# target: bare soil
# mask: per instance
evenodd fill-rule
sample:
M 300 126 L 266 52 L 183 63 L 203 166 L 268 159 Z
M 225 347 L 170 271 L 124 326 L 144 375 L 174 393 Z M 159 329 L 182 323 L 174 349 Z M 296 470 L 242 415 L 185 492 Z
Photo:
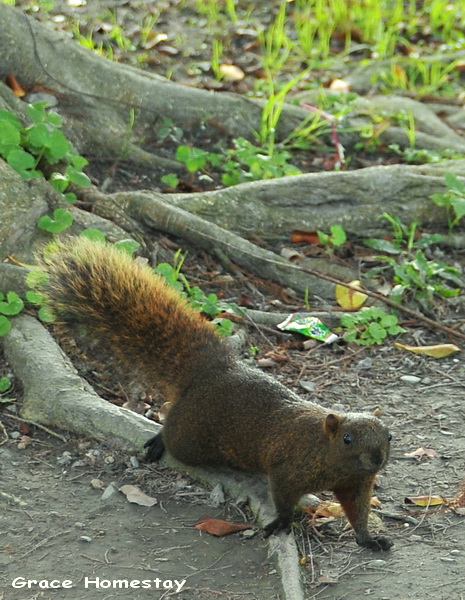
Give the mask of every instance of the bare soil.
M 1 471 L 0 568 L 3 592 L 0 597 L 13 600 L 65 598 L 71 600 L 98 598 L 127 598 L 133 600 L 150 597 L 209 598 L 248 599 L 279 598 L 280 586 L 273 562 L 267 559 L 266 543 L 258 536 L 248 540 L 237 535 L 221 538 L 200 533 L 193 526 L 204 515 L 243 522 L 243 513 L 227 504 L 219 508 L 212 507 L 210 493 L 172 472 L 147 466 L 128 467 L 130 456 L 119 456 L 116 450 L 72 438 L 66 444 L 38 431 L 31 446 L 19 451 L 17 442 L 9 442 L 0 448 Z M 91 481 L 99 479 L 106 487 L 113 482 L 117 488 L 125 484 L 137 485 L 157 500 L 155 508 L 145 508 L 128 502 L 123 494 L 117 491 L 107 500 L 102 500 L 102 490 L 92 488 Z M 40 589 L 45 583 L 32 584 L 31 589 L 13 587 L 26 580 L 72 582 L 71 589 Z M 151 588 L 107 588 L 106 580 L 150 581 Z
M 210 491 L 169 470 L 146 465 L 109 445 L 68 437 L 67 443 L 9 417 L 12 405 L 1 414 L 8 437 L 0 447 L 2 494 L 0 562 L 5 589 L 4 599 L 19 600 L 65 598 L 69 599 L 169 597 L 175 589 L 126 589 L 96 589 L 92 583 L 85 587 L 85 578 L 107 580 L 160 580 L 160 584 L 187 579 L 177 598 L 281 599 L 279 579 L 260 533 L 250 538 L 237 534 L 219 538 L 198 531 L 193 525 L 204 515 L 254 524 L 246 508 L 232 499 L 215 508 Z M 387 534 L 396 542 L 392 552 L 377 554 L 357 547 L 349 530 L 340 519 L 313 528 L 306 517 L 297 517 L 295 533 L 301 551 L 307 598 L 332 599 L 369 597 L 375 600 L 460 599 L 464 597 L 465 523 L 464 515 L 447 507 L 425 508 L 406 504 L 404 499 L 429 494 L 455 497 L 464 474 L 465 437 L 463 424 L 464 362 L 461 356 L 436 360 L 408 354 L 387 345 L 373 350 L 344 348 L 336 353 L 321 346 L 309 355 L 297 350 L 290 352 L 291 361 L 273 370 L 288 386 L 300 380 L 315 382 L 315 392 L 309 395 L 297 384 L 300 395 L 338 409 L 371 410 L 379 407 L 393 434 L 392 457 L 384 474 L 380 477 L 377 495 L 382 504 L 379 512 Z M 90 483 L 97 478 L 105 488 L 114 481 L 117 488 L 124 484 L 136 485 L 159 502 L 151 508 L 130 504 L 119 491 L 102 500 L 102 489 L 95 489 Z M 16 589 L 11 586 L 15 578 L 73 581 L 73 588 L 64 590 Z M 404 456 L 419 448 L 435 450 L 436 456 L 413 458 Z M 406 374 L 420 378 L 416 384 L 401 381 Z M 26 433 L 26 448 L 20 447 Z

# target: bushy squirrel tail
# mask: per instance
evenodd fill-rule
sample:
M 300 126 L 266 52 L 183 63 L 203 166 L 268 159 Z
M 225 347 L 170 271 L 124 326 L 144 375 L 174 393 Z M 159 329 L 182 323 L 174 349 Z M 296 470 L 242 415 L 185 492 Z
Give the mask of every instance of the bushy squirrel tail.
M 41 259 L 41 266 L 48 275 L 48 281 L 42 290 L 57 317 L 57 322 L 81 334 L 90 341 L 92 347 L 111 362 L 112 367 L 123 370 L 122 378 L 145 382 L 149 387 L 158 386 L 168 400 L 174 401 L 199 373 L 207 360 L 226 354 L 225 346 L 211 325 L 200 316 L 179 293 L 149 267 L 134 260 L 125 252 L 109 244 L 91 241 L 85 238 L 75 238 L 70 241 L 58 243 L 56 251 L 48 253 Z

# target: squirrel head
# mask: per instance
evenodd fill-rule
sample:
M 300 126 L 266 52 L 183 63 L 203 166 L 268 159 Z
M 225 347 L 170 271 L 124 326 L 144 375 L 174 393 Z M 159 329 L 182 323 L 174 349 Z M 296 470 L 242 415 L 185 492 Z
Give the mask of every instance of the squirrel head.
M 370 414 L 360 413 L 350 413 L 342 415 L 331 413 L 326 416 L 324 426 L 325 432 L 330 441 L 332 452 L 341 457 L 343 464 L 352 466 L 354 471 L 366 474 L 374 474 L 384 467 L 388 460 L 390 447 L 391 436 L 386 426 L 376 417 Z M 352 472 L 352 468 L 348 466 L 348 471 Z

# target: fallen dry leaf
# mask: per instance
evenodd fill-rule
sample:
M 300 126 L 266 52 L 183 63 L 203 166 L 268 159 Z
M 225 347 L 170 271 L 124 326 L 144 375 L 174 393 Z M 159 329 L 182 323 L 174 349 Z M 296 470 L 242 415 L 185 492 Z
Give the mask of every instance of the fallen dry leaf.
M 220 537 L 248 529 L 251 529 L 251 525 L 234 523 L 214 518 L 207 517 L 203 517 L 195 524 L 195 528 L 201 531 Z
M 293 243 L 298 243 L 305 242 L 311 244 L 319 244 L 319 239 L 318 235 L 316 231 L 311 232 L 299 230 L 295 230 L 290 233 L 290 238 Z
M 339 518 L 345 515 L 340 503 L 331 501 L 323 501 L 317 506 L 313 506 L 311 505 L 302 507 L 302 511 L 312 516 L 313 520 L 319 517 L 328 518 L 330 517 L 335 518 Z M 379 508 L 381 504 L 380 500 L 375 496 L 373 496 L 370 501 L 370 505 Z
M 346 310 L 353 311 L 358 310 L 365 302 L 368 296 L 355 290 L 338 284 L 335 287 L 335 294 L 336 300 L 340 306 Z M 358 288 L 363 287 L 359 280 L 350 281 L 348 285 Z
M 158 412 L 158 416 L 161 423 L 164 423 L 172 406 L 172 402 L 167 401 L 160 408 Z
M 395 346 L 406 350 L 416 354 L 424 354 L 436 358 L 440 358 L 445 357 L 451 354 L 451 353 L 461 351 L 461 348 L 453 344 L 447 343 L 443 344 L 439 344 L 427 346 L 415 346 L 405 345 L 398 342 L 393 343 Z
M 342 508 L 340 504 L 336 502 L 327 501 L 323 501 L 316 507 L 312 506 L 308 506 L 303 508 L 302 510 L 310 515 L 312 515 L 313 519 L 319 518 L 330 518 L 328 517 L 336 518 L 340 518 L 344 513 Z
M 25 435 L 22 435 L 18 444 L 17 443 L 17 448 L 21 450 L 22 450 L 26 448 L 30 445 L 32 444 L 32 440 L 29 436 Z
M 392 67 L 392 69 L 395 73 L 397 80 L 402 84 L 406 86 L 407 86 L 408 82 L 408 77 L 406 72 L 404 68 L 397 64 Z
M 422 447 L 419 448 L 409 453 L 404 453 L 405 457 L 421 459 L 424 458 L 428 458 L 437 456 L 437 452 L 435 450 Z
M 291 261 L 292 262 L 305 258 L 305 255 L 292 248 L 284 247 L 281 251 L 281 256 L 287 260 Z
M 131 485 L 124 485 L 119 488 L 119 491 L 122 492 L 130 503 L 134 503 L 143 506 L 150 507 L 157 504 L 157 500 L 154 498 L 147 495 L 141 491 L 138 487 Z
M 7 74 L 6 77 L 6 83 L 10 88 L 12 90 L 16 97 L 20 98 L 25 96 L 27 92 L 24 89 L 13 74 Z
M 288 362 L 289 358 L 280 353 L 274 351 L 270 351 L 263 355 L 265 356 L 263 357 L 270 358 L 273 360 L 277 363 L 284 363 Z
M 276 363 L 273 358 L 269 357 L 264 357 L 256 360 L 256 365 L 262 368 L 272 368 L 276 366 Z
M 461 482 L 458 493 L 456 495 L 450 502 L 450 506 L 455 509 L 464 509 L 465 507 L 465 479 Z
M 139 414 L 145 414 L 151 405 L 141 400 L 137 400 L 132 398 L 122 404 L 122 407 L 130 410 Z
M 447 504 L 447 500 L 443 496 L 437 495 L 425 495 L 427 496 L 410 497 L 412 498 L 407 497 L 403 500 L 405 504 L 412 504 L 423 507 L 438 506 L 445 504 Z

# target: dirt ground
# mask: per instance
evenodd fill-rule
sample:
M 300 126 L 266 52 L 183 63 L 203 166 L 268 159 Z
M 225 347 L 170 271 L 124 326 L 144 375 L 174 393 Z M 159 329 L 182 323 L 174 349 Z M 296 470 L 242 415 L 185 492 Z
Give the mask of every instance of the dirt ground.
M 64 432 L 67 442 L 19 420 L 20 386 L 0 356 L 0 376 L 11 374 L 15 387 L 4 395 L 16 402 L 0 402 L 0 600 L 22 600 L 159 599 L 174 596 L 180 600 L 265 600 L 282 599 L 280 580 L 266 541 L 258 534 L 251 538 L 237 533 L 220 539 L 198 531 L 194 525 L 204 514 L 243 523 L 253 517 L 233 498 L 216 507 L 211 491 L 166 468 L 148 465 L 111 446 L 76 438 Z M 294 530 L 301 554 L 307 599 L 332 600 L 367 598 L 374 600 L 461 600 L 465 598 L 465 515 L 443 507 L 427 509 L 406 504 L 404 499 L 431 494 L 454 498 L 465 475 L 465 359 L 458 353 L 440 360 L 412 355 L 393 347 L 392 342 L 376 349 L 343 349 L 338 353 L 321 346 L 308 355 L 301 350 L 292 351 L 289 360 L 268 370 L 304 397 L 339 410 L 372 410 L 379 407 L 393 435 L 392 456 L 375 492 L 381 503 L 380 513 L 387 535 L 396 542 L 391 552 L 378 554 L 357 547 L 351 532 L 338 521 L 318 527 L 318 535 L 304 523 Z M 191 60 L 197 63 L 197 72 L 182 66 L 182 53 L 166 52 L 149 68 L 180 82 L 188 78 L 191 85 L 211 84 L 207 51 L 190 50 Z M 103 499 L 102 494 L 113 481 L 118 486 L 133 483 L 158 501 L 151 509 L 129 503 L 118 491 Z M 449 342 L 417 330 L 401 339 L 406 343 Z M 114 588 L 106 583 L 115 580 L 150 583 L 152 587 Z M 16 588 L 27 580 L 58 582 L 64 587 L 46 590 L 38 584 Z M 173 41 L 181 19 L 159 21 Z M 238 47 L 236 53 L 244 56 L 243 69 L 254 72 L 254 55 Z M 433 451 L 416 458 L 405 455 L 421 448 Z M 94 26 L 89 16 L 89 26 L 81 16 L 82 35 Z M 112 2 L 87 2 L 89 8 L 116 4 Z M 308 392 L 298 382 L 314 383 L 314 391 Z M 262 338 L 250 342 L 267 350 Z M 106 31 L 95 28 L 97 43 Z M 103 489 L 91 486 L 95 479 L 102 481 Z M 401 379 L 406 376 L 419 378 L 415 383 Z M 55 3 L 64 10 L 66 3 Z
M 50 435 L 10 418 L 11 406 L 2 410 L 1 421 L 9 438 L 0 447 L 1 502 L 0 523 L 1 540 L 0 560 L 5 600 L 116 598 L 162 598 L 174 595 L 182 600 L 219 598 L 268 600 L 281 597 L 279 578 L 272 559 L 267 557 L 267 545 L 260 535 L 249 538 L 236 534 L 217 539 L 192 527 L 204 514 L 240 522 L 251 518 L 231 500 L 215 509 L 210 492 L 169 469 L 149 466 L 117 450 L 90 440 L 79 440 L 69 436 L 67 444 Z M 465 471 L 464 397 L 464 362 L 462 356 L 437 360 L 419 357 L 388 346 L 372 350 L 344 350 L 341 356 L 321 348 L 308 360 L 295 352 L 295 359 L 278 376 L 290 385 L 306 364 L 303 380 L 316 383 L 315 392 L 301 395 L 339 409 L 370 410 L 379 406 L 393 434 L 392 456 L 376 493 L 382 504 L 380 514 L 387 533 L 396 543 L 391 552 L 378 554 L 356 547 L 352 534 L 338 521 L 319 528 L 319 537 L 303 521 L 296 531 L 308 599 L 333 600 L 367 597 L 377 600 L 458 600 L 465 597 L 465 517 L 443 507 L 427 509 L 405 504 L 405 498 L 431 494 L 454 498 Z M 135 484 L 159 501 L 151 509 L 128 503 L 119 491 L 105 499 L 90 483 L 97 478 L 105 488 L 110 484 Z M 73 581 L 71 589 L 13 588 L 15 578 Z M 106 580 L 152 581 L 152 589 L 95 588 L 94 579 Z M 435 457 L 409 458 L 404 455 L 420 448 L 436 451 Z M 21 450 L 23 433 L 28 433 L 33 443 Z M 401 376 L 418 376 L 418 383 L 403 382 Z M 178 594 L 178 583 L 187 580 Z
M 181 588 L 178 598 L 209 598 L 253 599 L 279 597 L 279 582 L 272 562 L 268 560 L 264 541 L 258 537 L 248 540 L 235 536 L 219 538 L 199 533 L 192 525 L 205 514 L 239 519 L 241 515 L 237 512 L 209 507 L 209 493 L 171 473 L 167 474 L 148 467 L 125 469 L 124 459 L 118 458 L 116 465 L 109 468 L 102 465 L 115 457 L 113 453 L 94 444 L 86 450 L 101 454 L 93 468 L 85 458 L 80 466 L 76 440 L 63 444 L 50 437 L 40 435 L 31 448 L 21 452 L 13 443 L 0 448 L 2 468 L 2 494 L 8 493 L 15 498 L 2 497 L 0 566 L 4 600 L 54 599 L 125 598 L 132 599 L 170 597 L 172 591 Z M 105 501 L 101 499 L 102 491 L 93 489 L 89 482 L 97 477 L 106 484 L 139 483 L 149 476 L 152 480 L 151 485 L 140 486 L 157 498 L 158 504 L 150 509 L 128 503 L 123 495 L 117 492 Z M 42 580 L 73 581 L 71 589 L 43 590 L 37 585 L 27 588 L 14 588 L 23 580 L 18 578 Z M 152 588 L 105 589 L 105 580 L 151 581 Z M 63 452 L 71 452 L 71 463 L 62 467 Z

